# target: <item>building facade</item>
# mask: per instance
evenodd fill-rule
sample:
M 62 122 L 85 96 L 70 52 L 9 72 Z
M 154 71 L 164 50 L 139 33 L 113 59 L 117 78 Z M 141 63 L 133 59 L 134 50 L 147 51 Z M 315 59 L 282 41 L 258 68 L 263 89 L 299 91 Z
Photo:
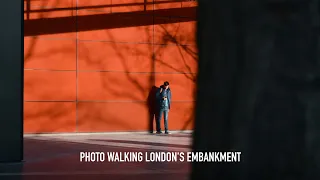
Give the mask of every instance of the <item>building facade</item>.
M 24 0 L 24 133 L 98 132 L 125 131 L 140 131 L 149 129 L 154 108 L 152 104 L 154 95 L 154 88 L 159 86 L 165 81 L 169 81 L 173 94 L 172 108 L 169 115 L 169 129 L 174 130 L 189 130 L 193 128 L 193 114 L 195 83 L 197 68 L 197 51 L 195 43 L 196 1 L 181 0 L 35 0 Z

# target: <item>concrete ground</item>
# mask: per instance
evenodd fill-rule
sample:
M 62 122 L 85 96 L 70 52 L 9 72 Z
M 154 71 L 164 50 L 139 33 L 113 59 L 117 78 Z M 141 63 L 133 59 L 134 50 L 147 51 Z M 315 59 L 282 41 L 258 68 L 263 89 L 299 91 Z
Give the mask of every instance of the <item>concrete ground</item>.
M 94 180 L 110 180 L 139 179 L 141 180 L 146 179 L 158 180 L 162 179 L 171 180 L 183 180 L 188 179 L 190 164 L 186 162 L 100 162 L 80 162 L 80 152 L 126 152 L 130 151 L 139 152 L 155 152 L 174 151 L 183 152 L 190 151 L 191 135 L 189 132 L 174 132 L 169 135 L 161 135 L 142 133 L 125 133 L 103 134 L 88 134 L 66 135 L 26 135 L 24 141 L 24 163 L 12 164 L 0 164 L 0 180 L 13 179 L 25 180 L 38 179 L 44 179 L 48 180 L 53 179 L 68 179 L 83 180 L 87 179 Z

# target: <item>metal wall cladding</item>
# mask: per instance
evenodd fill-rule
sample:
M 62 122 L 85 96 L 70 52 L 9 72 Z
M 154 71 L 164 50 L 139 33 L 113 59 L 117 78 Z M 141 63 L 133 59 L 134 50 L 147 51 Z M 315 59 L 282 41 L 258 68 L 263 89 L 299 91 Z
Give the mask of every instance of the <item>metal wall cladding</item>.
M 24 133 L 66 132 L 89 132 L 134 131 L 147 130 L 150 122 L 149 117 L 151 107 L 149 101 L 154 95 L 153 86 L 159 86 L 165 81 L 170 81 L 173 97 L 172 108 L 169 115 L 169 129 L 174 130 L 188 130 L 193 128 L 193 114 L 195 83 L 197 71 L 197 51 L 195 43 L 196 1 L 162 0 L 94 0 L 67 0 L 63 1 L 49 0 L 25 0 L 24 25 L 24 54 L 25 58 L 24 85 Z

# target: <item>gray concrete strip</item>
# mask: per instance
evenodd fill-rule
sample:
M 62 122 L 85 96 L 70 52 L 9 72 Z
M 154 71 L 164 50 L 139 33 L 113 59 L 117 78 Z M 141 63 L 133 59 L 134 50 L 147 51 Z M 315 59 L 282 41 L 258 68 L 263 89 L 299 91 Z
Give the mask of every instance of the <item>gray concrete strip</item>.
M 100 132 L 94 133 L 96 132 L 84 133 L 32 133 L 24 134 L 24 137 L 31 137 L 48 136 L 80 136 L 97 135 L 109 135 L 114 134 L 112 135 L 135 134 L 145 134 L 145 135 L 150 134 L 144 131 L 126 131 L 122 132 Z M 169 131 L 173 134 L 190 134 L 194 131 L 190 130 L 185 130 L 181 131 Z
M 80 140 L 76 139 L 55 138 L 50 138 L 50 139 L 38 137 L 39 138 L 33 138 L 36 139 L 41 140 L 60 141 L 64 141 L 67 143 L 84 143 L 93 145 L 97 145 L 110 146 L 126 148 L 131 148 L 147 150 L 151 150 L 170 151 L 176 151 L 183 152 L 188 151 L 191 149 L 189 148 L 180 148 L 163 146 L 147 145 L 141 144 L 125 143 L 111 142 L 95 141 L 84 139 Z M 186 145 L 188 145 L 187 143 Z
M 0 176 L 15 176 L 19 175 L 28 176 L 37 176 L 48 175 L 52 176 L 71 175 L 112 175 L 125 174 L 130 175 L 149 174 L 186 174 L 186 171 L 182 170 L 158 170 L 160 169 L 152 170 L 140 169 L 136 169 L 134 170 L 129 170 L 123 171 L 119 170 L 109 171 L 85 171 L 63 172 L 31 172 L 11 173 L 1 173 Z

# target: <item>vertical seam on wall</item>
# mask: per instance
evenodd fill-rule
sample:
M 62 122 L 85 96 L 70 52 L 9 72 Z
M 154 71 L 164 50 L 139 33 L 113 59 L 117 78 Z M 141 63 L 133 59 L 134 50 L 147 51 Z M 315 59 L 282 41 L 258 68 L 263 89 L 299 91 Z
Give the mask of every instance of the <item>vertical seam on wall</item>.
M 155 29 L 154 25 L 155 21 L 155 17 L 154 13 L 155 7 L 155 0 L 153 0 L 152 3 L 152 17 L 153 21 L 152 26 L 152 60 L 153 70 L 152 74 L 153 78 L 153 86 L 157 85 L 156 84 L 156 64 L 155 66 L 156 56 L 154 46 L 154 41 Z
M 111 0 L 110 4 L 111 2 L 110 12 L 112 15 L 112 0 Z
M 76 12 L 75 24 L 76 32 L 76 102 L 75 106 L 76 110 L 75 115 L 76 116 L 75 119 L 75 131 L 78 132 L 78 0 L 76 0 L 75 8 Z

